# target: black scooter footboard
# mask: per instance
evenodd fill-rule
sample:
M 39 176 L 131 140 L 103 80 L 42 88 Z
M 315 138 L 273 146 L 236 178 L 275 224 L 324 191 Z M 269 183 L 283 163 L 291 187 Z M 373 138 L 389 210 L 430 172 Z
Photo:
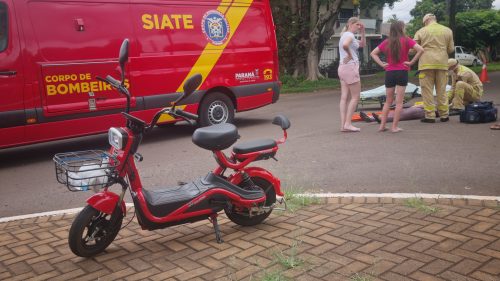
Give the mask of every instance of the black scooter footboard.
M 148 209 L 155 216 L 160 217 L 164 217 L 185 205 L 192 200 L 213 189 L 224 189 L 246 200 L 256 200 L 266 195 L 262 190 L 247 190 L 235 185 L 212 173 L 209 173 L 204 177 L 185 184 L 173 187 L 158 188 L 147 190 L 143 188 L 143 192 Z M 225 202 L 229 199 L 225 194 L 216 192 L 205 197 L 185 211 L 189 212 L 206 209 L 212 209 L 214 213 L 220 211 L 226 206 Z

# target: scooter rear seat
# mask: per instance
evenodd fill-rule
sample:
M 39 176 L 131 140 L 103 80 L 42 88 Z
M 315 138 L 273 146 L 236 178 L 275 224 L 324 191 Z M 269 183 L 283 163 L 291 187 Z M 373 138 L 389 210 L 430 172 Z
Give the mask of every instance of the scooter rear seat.
M 223 150 L 228 148 L 236 142 L 239 137 L 237 128 L 232 124 L 226 123 L 224 124 L 218 124 L 206 127 L 196 129 L 192 137 L 192 141 L 197 145 L 202 148 L 213 151 Z
M 270 149 L 276 146 L 277 145 L 275 141 L 271 139 L 259 139 L 261 140 L 247 141 L 249 142 L 240 143 L 234 146 L 233 148 L 233 152 L 237 154 L 243 154 Z

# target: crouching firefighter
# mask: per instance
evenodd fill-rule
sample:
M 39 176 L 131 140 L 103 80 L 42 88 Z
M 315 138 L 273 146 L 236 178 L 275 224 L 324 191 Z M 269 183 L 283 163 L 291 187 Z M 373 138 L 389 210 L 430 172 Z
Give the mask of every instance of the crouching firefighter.
M 452 80 L 452 87 L 448 94 L 448 98 L 451 103 L 450 115 L 456 115 L 460 113 L 460 111 L 464 109 L 466 104 L 473 102 L 480 101 L 483 94 L 483 85 L 478 76 L 475 72 L 465 66 L 459 64 L 459 62 L 455 59 L 448 59 L 448 67 Z

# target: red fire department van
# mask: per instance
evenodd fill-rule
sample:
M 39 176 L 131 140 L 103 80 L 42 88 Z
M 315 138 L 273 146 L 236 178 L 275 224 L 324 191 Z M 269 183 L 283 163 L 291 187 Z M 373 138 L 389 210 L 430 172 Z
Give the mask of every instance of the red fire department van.
M 268 0 L 180 0 L 174 1 L 152 0 L 0 0 L 0 148 L 105 132 L 111 126 L 120 126 L 124 122 L 120 114 L 126 105 L 125 98 L 95 77 L 111 74 L 119 78 L 117 57 L 121 43 L 127 37 L 130 41 L 130 57 L 126 71 L 127 83 L 132 95 L 132 114 L 149 121 L 157 110 L 168 105 L 180 95 L 184 81 L 193 74 L 200 73 L 203 77 L 202 86 L 182 105 L 186 111 L 199 114 L 201 126 L 233 121 L 235 111 L 246 111 L 276 102 L 279 96 L 278 57 L 274 25 Z M 176 122 L 165 115 L 161 120 L 164 124 Z

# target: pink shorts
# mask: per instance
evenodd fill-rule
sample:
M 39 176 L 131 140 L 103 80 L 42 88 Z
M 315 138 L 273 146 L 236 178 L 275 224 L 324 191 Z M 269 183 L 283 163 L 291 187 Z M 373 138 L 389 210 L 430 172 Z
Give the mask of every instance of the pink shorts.
M 359 64 L 357 63 L 350 63 L 348 64 L 340 64 L 338 70 L 338 75 L 341 81 L 343 81 L 348 84 L 353 84 L 357 82 L 360 82 L 359 69 Z

